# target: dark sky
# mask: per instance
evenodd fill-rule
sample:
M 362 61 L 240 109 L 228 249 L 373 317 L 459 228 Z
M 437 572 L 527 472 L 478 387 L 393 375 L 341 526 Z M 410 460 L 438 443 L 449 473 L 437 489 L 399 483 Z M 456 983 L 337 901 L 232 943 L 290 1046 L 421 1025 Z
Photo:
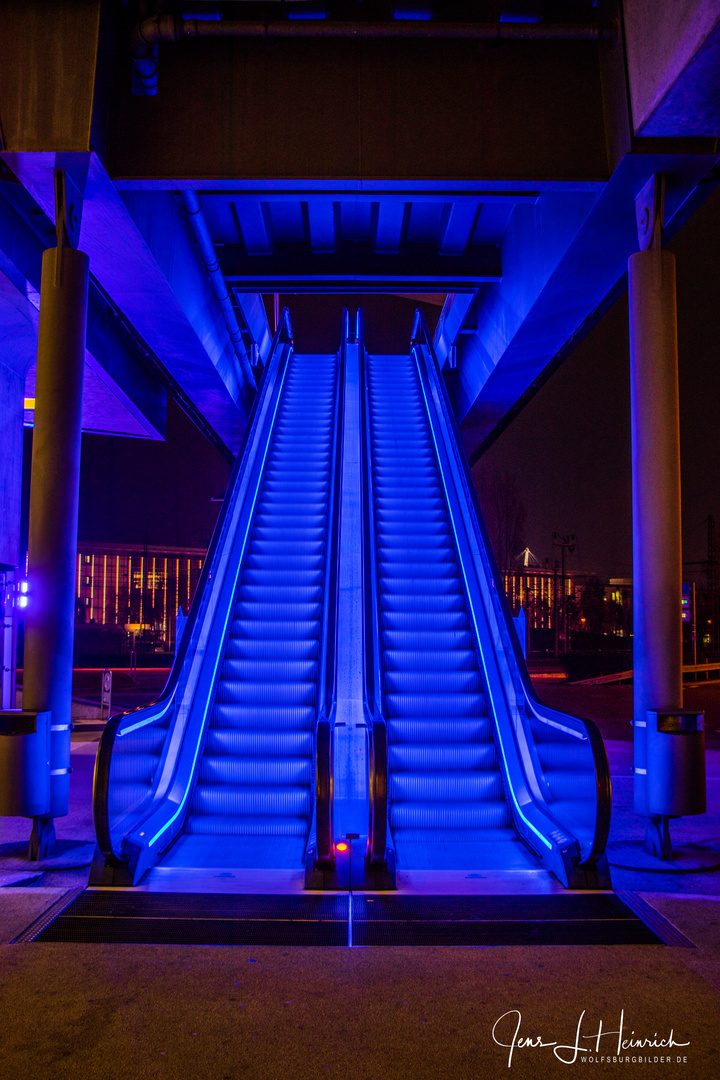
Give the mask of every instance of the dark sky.
M 147 528 L 147 542 L 152 545 L 208 544 L 221 505 L 210 500 L 224 494 L 231 468 L 173 401 L 168 402 L 166 442 L 83 434 L 79 524 L 80 541 L 144 544 Z M 416 304 L 413 300 L 390 296 L 300 296 L 281 296 L 281 305 L 291 307 L 295 343 L 297 351 L 335 352 L 339 346 L 343 305 L 354 311 L 362 303 L 366 312 L 367 344 L 372 350 L 407 351 Z M 433 305 L 422 305 L 432 330 L 441 308 Z
M 623 295 L 485 455 L 475 470 L 513 474 L 527 511 L 526 543 L 542 560 L 554 554 L 551 541 L 553 531 L 576 533 L 579 546 L 567 565 L 609 577 L 631 575 L 631 485 L 627 298 Z M 84 435 L 79 533 L 82 540 L 143 543 L 146 529 L 150 544 L 207 543 L 220 506 L 210 500 L 224 493 L 230 468 L 177 407 L 170 402 L 166 443 Z M 706 202 L 669 245 L 677 257 L 684 542 L 684 560 L 703 560 L 706 552 L 706 526 L 702 523 L 709 513 L 720 516 L 720 190 Z M 298 351 L 334 351 L 339 343 L 342 306 L 365 308 L 366 344 L 373 351 L 401 352 L 407 349 L 416 301 L 393 296 L 296 296 L 281 297 L 290 306 Z M 432 330 L 439 307 L 423 305 Z
M 168 401 L 166 441 L 162 442 L 89 434 L 83 435 L 78 539 L 86 541 L 143 544 L 147 527 L 147 542 L 152 545 L 207 545 L 221 505 L 210 499 L 223 496 L 230 474 L 230 466 L 174 403 Z
M 480 460 L 475 471 L 514 475 L 527 511 L 527 544 L 541 560 L 559 554 L 552 549 L 552 532 L 577 534 L 577 552 L 569 557 L 568 566 L 613 578 L 632 575 L 628 304 L 624 294 Z M 707 549 L 707 529 L 703 521 L 713 513 L 720 528 L 720 206 L 720 189 L 700 208 L 669 245 L 677 260 L 679 379 L 680 387 L 683 521 L 683 560 L 704 560 Z

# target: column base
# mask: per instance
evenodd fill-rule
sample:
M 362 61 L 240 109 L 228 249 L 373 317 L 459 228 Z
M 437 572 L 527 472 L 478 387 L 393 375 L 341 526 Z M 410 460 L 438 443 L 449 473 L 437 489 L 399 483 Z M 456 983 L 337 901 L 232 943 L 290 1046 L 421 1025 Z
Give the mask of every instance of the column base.
M 672 848 L 669 827 L 669 816 L 649 817 L 646 824 L 645 845 L 645 852 L 663 861 L 672 861 Z
M 28 852 L 28 861 L 35 862 L 51 857 L 55 849 L 56 837 L 54 822 L 54 817 L 34 817 Z

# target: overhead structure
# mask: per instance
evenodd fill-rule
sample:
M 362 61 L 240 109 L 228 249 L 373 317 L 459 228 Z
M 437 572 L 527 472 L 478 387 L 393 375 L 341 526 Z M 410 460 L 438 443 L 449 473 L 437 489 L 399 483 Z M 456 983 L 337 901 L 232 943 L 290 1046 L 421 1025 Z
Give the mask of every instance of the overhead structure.
M 417 342 L 413 360 L 397 366 L 409 398 L 398 414 L 415 430 L 421 457 L 430 437 L 439 471 L 427 474 L 448 503 L 438 508 L 438 538 L 457 512 L 450 484 L 455 450 L 443 463 L 438 430 L 453 429 L 472 466 L 626 287 L 628 259 L 637 251 L 635 199 L 654 175 L 666 177 L 661 243 L 669 240 L 720 181 L 717 47 L 720 37 L 718 4 L 683 0 L 671 29 L 639 0 L 578 1 L 567 25 L 551 2 L 532 5 L 534 22 L 522 22 L 519 3 L 459 5 L 443 0 L 375 6 L 335 1 L 262 5 L 220 1 L 204 20 L 175 0 L 157 7 L 92 0 L 79 5 L 13 0 L 0 6 L 0 38 L 7 44 L 0 76 L 0 321 L 3 334 L 1 418 L 8 451 L 0 460 L 3 501 L 0 569 L 12 575 L 19 564 L 22 424 L 32 423 L 41 262 L 55 242 L 54 173 L 83 173 L 84 205 L 79 244 L 90 260 L 82 429 L 153 439 L 164 438 L 167 395 L 172 395 L 225 457 L 241 459 L 258 440 L 256 374 L 290 344 L 272 340 L 268 316 L 281 292 L 431 292 L 446 297 L 433 342 Z M 477 631 L 477 670 L 467 667 L 474 722 L 487 729 L 483 703 L 493 694 Z M 426 822 L 424 781 L 408 778 L 392 754 L 385 775 L 390 799 L 410 783 L 412 814 Z M 472 661 L 471 649 L 459 644 L 442 657 L 443 672 Z M 411 683 L 423 661 L 409 649 L 394 679 Z M 380 604 L 402 595 L 393 576 L 379 577 Z M 382 714 L 389 748 L 406 719 Z M 441 758 L 410 740 L 406 760 Z M 471 591 L 460 570 L 470 564 L 460 555 L 449 579 Z M 432 388 L 425 413 L 415 411 L 417 389 Z M 380 815 L 372 829 L 380 849 L 382 828 L 400 828 Z M 367 366 L 382 395 L 382 363 Z M 525 829 L 509 798 L 507 809 L 515 829 Z M 451 758 L 460 763 L 467 748 L 452 742 Z M 381 766 L 383 725 L 372 748 Z M 528 724 L 545 723 L 525 701 Z M 485 786 L 496 789 L 498 773 L 488 769 Z M 370 401 L 368 424 L 382 424 Z M 376 468 L 369 441 L 368 478 Z M 582 866 L 586 840 L 576 837 Z

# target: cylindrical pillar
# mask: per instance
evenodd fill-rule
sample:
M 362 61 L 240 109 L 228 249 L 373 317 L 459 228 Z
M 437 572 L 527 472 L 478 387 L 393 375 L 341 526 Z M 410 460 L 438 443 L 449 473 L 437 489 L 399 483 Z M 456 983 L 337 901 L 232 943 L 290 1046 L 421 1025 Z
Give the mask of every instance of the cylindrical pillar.
M 78 509 L 83 390 L 89 269 L 88 255 L 64 246 L 48 250 L 43 254 L 29 519 L 28 598 L 25 621 L 23 708 L 51 712 L 51 772 L 49 818 L 69 813 L 70 737 Z
M 682 594 L 679 408 L 676 309 L 675 257 L 670 252 L 652 249 L 633 254 L 629 260 L 633 534 L 634 687 L 634 804 L 636 813 L 648 816 L 647 787 L 647 709 L 668 710 L 682 708 Z

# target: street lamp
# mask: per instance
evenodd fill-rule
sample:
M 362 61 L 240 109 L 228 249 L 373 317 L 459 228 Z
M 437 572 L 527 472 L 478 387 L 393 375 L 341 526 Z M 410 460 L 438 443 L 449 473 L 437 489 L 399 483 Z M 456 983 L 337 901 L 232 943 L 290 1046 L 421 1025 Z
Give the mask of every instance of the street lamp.
M 570 553 L 574 552 L 576 545 L 576 534 L 570 534 L 562 536 L 557 532 L 553 532 L 553 547 L 561 547 L 561 584 L 562 606 L 562 622 L 564 642 L 563 652 L 568 652 L 568 639 L 566 615 L 565 563 L 565 553 L 567 549 Z M 557 631 L 558 627 L 557 616 L 556 619 L 556 656 L 558 652 L 558 635 Z

